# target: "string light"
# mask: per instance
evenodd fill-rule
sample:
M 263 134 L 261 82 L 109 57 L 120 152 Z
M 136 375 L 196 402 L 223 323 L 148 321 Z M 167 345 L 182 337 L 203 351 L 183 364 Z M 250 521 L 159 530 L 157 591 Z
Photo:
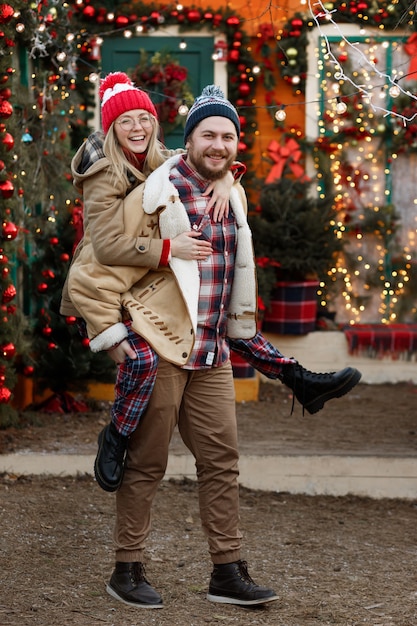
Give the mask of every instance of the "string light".
M 285 121 L 286 117 L 287 117 L 285 109 L 285 108 L 284 104 L 281 108 L 276 111 L 274 116 L 277 121 L 281 122 Z
M 179 106 L 178 110 L 178 114 L 185 117 L 188 113 L 189 112 L 189 108 L 185 102 L 184 100 L 180 106 Z

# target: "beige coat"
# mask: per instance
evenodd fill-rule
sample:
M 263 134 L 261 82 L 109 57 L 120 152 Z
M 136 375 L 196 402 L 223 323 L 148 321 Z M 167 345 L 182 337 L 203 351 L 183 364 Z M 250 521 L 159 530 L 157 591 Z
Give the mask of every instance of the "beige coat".
M 87 229 L 82 248 L 71 266 L 68 282 L 69 296 L 80 315 L 86 320 L 91 349 L 97 351 L 110 348 L 127 335 L 122 319 L 130 318 L 135 331 L 146 339 L 160 356 L 179 365 L 186 364 L 193 346 L 196 327 L 200 282 L 197 262 L 172 258 L 168 268 L 158 268 L 156 258 L 160 256 L 161 239 L 170 239 L 191 228 L 187 214 L 176 189 L 169 180 L 169 170 L 179 157 L 175 155 L 149 176 L 146 182 L 128 194 L 123 202 L 122 218 L 126 235 L 138 237 L 136 256 L 143 254 L 144 267 L 104 265 L 97 260 Z M 231 191 L 230 203 L 238 225 L 236 264 L 228 317 L 228 336 L 238 338 L 252 338 L 256 332 L 256 277 L 251 234 L 246 218 L 247 207 L 245 194 L 240 184 L 236 184 Z M 159 252 L 154 256 L 155 245 Z

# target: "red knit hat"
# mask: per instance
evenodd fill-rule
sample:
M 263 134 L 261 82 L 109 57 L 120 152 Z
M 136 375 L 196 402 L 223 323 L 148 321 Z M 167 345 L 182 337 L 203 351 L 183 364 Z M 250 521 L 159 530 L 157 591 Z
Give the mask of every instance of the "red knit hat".
M 103 131 L 106 133 L 114 120 L 120 115 L 130 110 L 137 109 L 142 109 L 147 111 L 157 118 L 157 110 L 146 92 L 134 86 L 130 78 L 123 72 L 109 73 L 105 78 L 100 80 L 99 95 L 101 102 L 101 114 Z

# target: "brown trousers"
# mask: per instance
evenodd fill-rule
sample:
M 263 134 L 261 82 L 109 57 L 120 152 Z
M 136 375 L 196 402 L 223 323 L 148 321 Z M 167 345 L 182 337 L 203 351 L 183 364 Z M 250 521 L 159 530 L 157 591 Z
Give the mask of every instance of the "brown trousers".
M 196 460 L 200 514 L 202 526 L 208 540 L 210 556 L 214 564 L 229 563 L 240 559 L 241 535 L 239 528 L 238 454 L 235 397 L 232 369 L 229 363 L 222 367 L 196 371 L 184 370 L 161 359 L 158 368 L 157 378 L 148 408 L 130 439 L 123 482 L 116 496 L 117 515 L 114 536 L 116 547 L 116 560 L 126 562 L 142 561 L 145 543 L 151 529 L 151 510 L 153 499 L 166 470 L 169 445 L 176 424 L 184 442 Z

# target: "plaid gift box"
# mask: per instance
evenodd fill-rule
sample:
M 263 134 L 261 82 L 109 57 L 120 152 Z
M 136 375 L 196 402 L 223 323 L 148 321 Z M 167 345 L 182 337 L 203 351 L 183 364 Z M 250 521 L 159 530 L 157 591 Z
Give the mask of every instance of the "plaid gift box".
M 270 304 L 264 315 L 263 328 L 264 331 L 280 334 L 290 334 L 299 335 L 306 334 L 315 330 L 317 309 L 317 288 L 319 285 L 319 281 L 308 281 L 295 283 L 287 282 L 280 282 L 276 283 L 272 293 Z

